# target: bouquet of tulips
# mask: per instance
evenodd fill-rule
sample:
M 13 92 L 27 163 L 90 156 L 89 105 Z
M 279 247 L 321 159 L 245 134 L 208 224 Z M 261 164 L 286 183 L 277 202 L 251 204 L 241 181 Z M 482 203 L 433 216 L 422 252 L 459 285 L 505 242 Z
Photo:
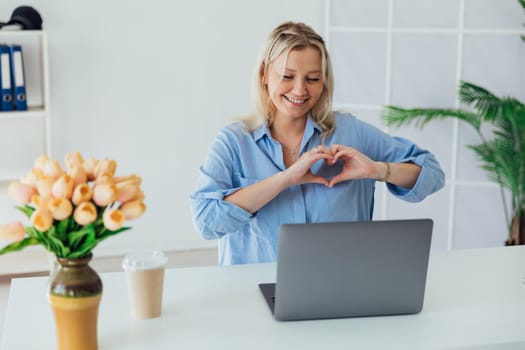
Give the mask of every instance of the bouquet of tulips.
M 60 258 L 79 258 L 88 255 L 99 242 L 131 228 L 123 226 L 125 220 L 132 220 L 142 215 L 145 211 L 144 196 L 140 187 L 141 178 L 133 174 L 119 177 L 115 176 L 117 161 L 105 158 L 101 160 L 91 158 L 84 160 L 79 152 L 65 155 L 65 169 L 61 167 L 60 163 L 43 155 L 36 160 L 33 169 L 19 181 L 12 182 L 8 188 L 8 195 L 22 205 L 16 207 L 28 217 L 31 225 L 26 227 L 20 222 L 0 225 L 0 239 L 13 241 L 0 250 L 0 254 L 21 250 L 28 246 L 39 244 Z

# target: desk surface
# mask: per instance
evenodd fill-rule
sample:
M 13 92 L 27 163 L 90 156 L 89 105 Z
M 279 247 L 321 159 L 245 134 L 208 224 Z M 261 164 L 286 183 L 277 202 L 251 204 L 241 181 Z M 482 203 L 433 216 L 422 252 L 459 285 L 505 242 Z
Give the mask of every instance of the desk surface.
M 502 349 L 506 350 L 525 349 L 525 247 L 495 248 L 431 253 L 424 306 L 422 313 L 413 315 L 288 322 L 275 321 L 257 287 L 257 283 L 275 281 L 275 264 L 262 264 L 238 266 L 171 269 L 166 272 L 162 318 L 140 321 L 132 320 L 129 313 L 124 273 L 103 273 L 104 292 L 99 317 L 99 349 L 209 349 L 213 347 L 223 349 L 455 349 Z M 52 349 L 56 347 L 53 318 L 46 296 L 47 277 L 13 279 L 10 293 L 1 350 Z

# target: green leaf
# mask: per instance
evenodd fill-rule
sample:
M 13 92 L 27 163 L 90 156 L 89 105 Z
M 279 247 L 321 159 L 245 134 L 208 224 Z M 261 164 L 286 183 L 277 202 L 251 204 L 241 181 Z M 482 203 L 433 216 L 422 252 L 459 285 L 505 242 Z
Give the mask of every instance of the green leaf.
M 60 220 L 56 226 L 56 231 L 59 236 L 66 233 L 69 225 L 69 220 L 70 218 Z
M 70 250 L 69 248 L 65 246 L 61 239 L 59 237 L 54 226 L 52 226 L 47 232 L 48 241 L 50 245 L 50 246 L 57 256 L 61 257 L 65 257 L 69 254 Z
M 422 127 L 428 123 L 435 120 L 450 118 L 455 118 L 463 121 L 469 124 L 479 132 L 481 125 L 481 119 L 479 115 L 471 112 L 459 109 L 445 109 L 423 108 L 407 109 L 395 106 L 385 106 L 385 110 L 382 117 L 385 122 L 388 126 L 399 126 L 413 124 L 419 127 Z
M 131 229 L 131 227 L 123 227 L 119 229 L 118 230 L 112 231 L 105 229 L 102 233 L 98 238 L 97 241 L 99 241 L 99 242 L 108 238 L 112 236 L 116 235 L 120 233 Z
M 480 114 L 481 118 L 486 121 L 493 121 L 497 117 L 501 107 L 501 100 L 496 96 L 486 89 L 484 88 L 468 82 L 462 81 L 460 84 L 459 93 L 460 101 L 468 105 L 473 105 Z
M 15 208 L 21 212 L 29 219 L 31 218 L 31 216 L 36 209 L 28 205 L 23 205 L 25 206 L 15 206 Z
M 15 242 L 3 247 L 0 251 L 0 255 L 5 254 L 11 252 L 23 250 L 25 248 L 32 245 L 37 245 L 41 242 L 39 240 L 33 237 L 27 237 L 23 239 L 23 240 Z
M 76 251 L 85 241 L 92 242 L 95 238 L 95 230 L 94 225 L 90 224 L 77 231 L 69 233 L 67 238 L 68 240 L 68 244 L 72 251 Z
M 47 237 L 41 232 L 33 227 L 26 227 L 26 232 L 32 237 L 38 240 L 43 247 L 47 250 L 53 252 L 54 252 L 51 248 L 48 241 Z
M 95 248 L 98 242 L 94 241 L 90 243 L 85 242 L 79 249 L 71 253 L 66 257 L 70 258 L 79 258 L 84 256 L 88 254 L 91 250 Z

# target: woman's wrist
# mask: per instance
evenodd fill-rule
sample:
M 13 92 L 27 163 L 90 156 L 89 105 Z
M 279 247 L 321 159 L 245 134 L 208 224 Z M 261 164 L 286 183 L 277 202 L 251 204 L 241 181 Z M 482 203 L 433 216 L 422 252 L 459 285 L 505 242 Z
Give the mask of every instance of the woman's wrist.
M 276 180 L 279 185 L 282 191 L 283 190 L 293 185 L 290 174 L 289 173 L 287 168 L 286 170 L 280 171 L 277 173 L 275 175 Z
M 391 167 L 390 163 L 386 162 L 380 162 L 382 170 L 381 173 L 382 175 L 376 180 L 384 182 L 388 182 L 389 179 L 391 175 Z

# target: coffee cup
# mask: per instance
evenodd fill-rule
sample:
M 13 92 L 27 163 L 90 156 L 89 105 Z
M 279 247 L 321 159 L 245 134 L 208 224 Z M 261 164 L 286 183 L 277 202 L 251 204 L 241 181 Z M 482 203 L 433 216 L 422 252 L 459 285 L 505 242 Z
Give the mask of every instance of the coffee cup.
M 125 271 L 131 312 L 132 317 L 136 319 L 145 319 L 159 317 L 162 311 L 162 302 L 164 275 L 165 266 L 168 258 L 160 251 L 145 251 L 143 252 L 137 252 L 126 255 L 122 263 L 122 265 Z

